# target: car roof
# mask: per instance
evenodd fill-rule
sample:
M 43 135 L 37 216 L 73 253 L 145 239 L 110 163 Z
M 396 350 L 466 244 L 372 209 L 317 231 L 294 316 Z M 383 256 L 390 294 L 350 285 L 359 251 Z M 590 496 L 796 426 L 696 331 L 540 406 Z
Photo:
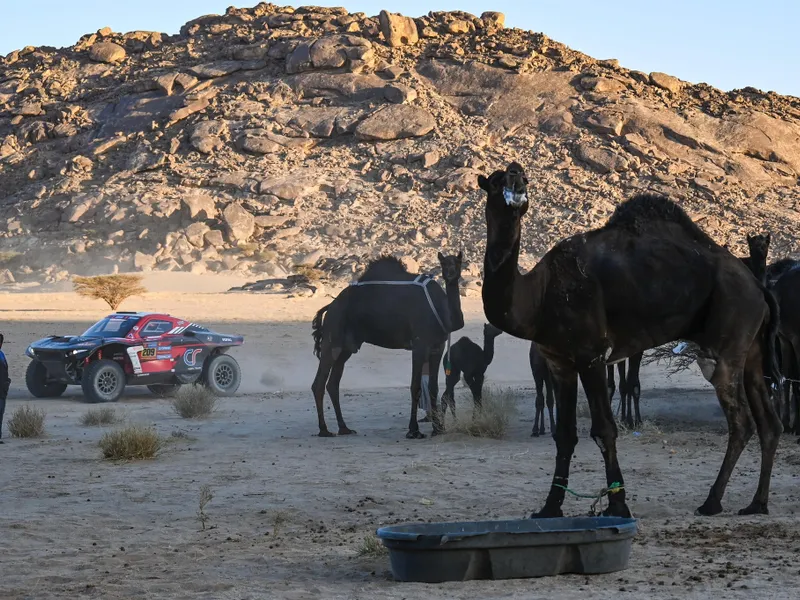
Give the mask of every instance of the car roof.
M 142 318 L 143 317 L 155 316 L 156 317 L 175 318 L 168 314 L 164 313 L 145 312 L 127 311 L 118 311 L 106 317 L 107 318 L 112 318 L 118 316 L 122 316 L 129 317 L 134 316 Z

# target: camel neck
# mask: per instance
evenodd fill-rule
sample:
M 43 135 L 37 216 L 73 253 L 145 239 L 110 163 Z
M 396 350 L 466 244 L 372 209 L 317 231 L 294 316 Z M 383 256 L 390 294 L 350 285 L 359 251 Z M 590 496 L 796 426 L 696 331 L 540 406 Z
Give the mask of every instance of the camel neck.
M 538 295 L 531 288 L 533 273 L 523 276 L 519 271 L 518 265 L 521 241 L 520 236 L 520 222 L 516 220 L 511 229 L 512 236 L 507 230 L 493 239 L 488 239 L 484 264 L 484 280 L 482 290 L 482 296 L 485 316 L 491 324 L 514 336 L 524 339 L 532 339 L 532 325 L 535 319 L 523 319 L 519 313 L 523 310 L 527 313 L 536 309 Z
M 461 306 L 460 293 L 458 279 L 454 281 L 446 282 L 445 288 L 451 320 L 451 332 L 460 330 L 464 325 L 464 319 Z
M 483 355 L 484 359 L 484 366 L 487 367 L 491 364 L 494 355 L 494 351 L 495 335 L 485 334 L 484 339 Z

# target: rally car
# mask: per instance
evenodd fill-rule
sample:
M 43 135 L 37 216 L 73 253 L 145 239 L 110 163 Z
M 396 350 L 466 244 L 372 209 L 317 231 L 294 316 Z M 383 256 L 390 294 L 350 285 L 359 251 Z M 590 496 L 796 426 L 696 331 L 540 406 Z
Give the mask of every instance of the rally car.
M 173 395 L 183 384 L 202 383 L 218 396 L 232 396 L 240 386 L 241 372 L 237 361 L 226 353 L 230 347 L 243 345 L 243 336 L 217 333 L 197 324 L 165 314 L 118 311 L 99 321 L 79 336 L 50 336 L 32 343 L 25 354 L 32 359 L 26 371 L 26 384 L 30 393 L 37 398 L 53 398 L 63 394 L 68 385 L 81 385 L 86 399 L 91 402 L 114 402 L 121 397 L 126 385 L 146 385 L 151 392 L 161 396 Z

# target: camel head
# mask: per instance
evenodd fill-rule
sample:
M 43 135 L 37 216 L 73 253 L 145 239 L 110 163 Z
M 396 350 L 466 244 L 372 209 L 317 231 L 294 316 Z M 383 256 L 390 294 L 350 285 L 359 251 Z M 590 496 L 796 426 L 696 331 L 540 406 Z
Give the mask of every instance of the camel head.
M 478 177 L 479 187 L 487 193 L 487 210 L 508 209 L 512 209 L 519 218 L 527 211 L 528 202 L 527 195 L 527 188 L 528 180 L 521 165 L 515 162 L 511 162 L 505 171 L 496 171 L 487 178 L 482 175 Z
M 768 254 L 771 236 L 768 232 L 767 234 L 759 234 L 747 235 L 747 242 L 751 257 L 758 257 L 765 260 Z
M 446 283 L 458 283 L 461 276 L 463 255 L 463 251 L 460 251 L 457 256 L 450 255 L 446 256 L 439 252 L 438 255 L 438 259 L 441 265 L 443 277 Z

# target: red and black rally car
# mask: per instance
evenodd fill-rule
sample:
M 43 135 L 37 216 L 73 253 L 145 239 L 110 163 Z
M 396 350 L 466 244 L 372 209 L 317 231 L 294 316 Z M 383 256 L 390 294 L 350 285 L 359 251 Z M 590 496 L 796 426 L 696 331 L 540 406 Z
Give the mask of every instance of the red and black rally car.
M 32 343 L 25 352 L 31 359 L 26 374 L 27 389 L 37 398 L 58 397 L 71 385 L 81 385 L 86 399 L 91 402 L 113 402 L 120 398 L 126 385 L 146 385 L 152 392 L 162 396 L 172 395 L 182 384 L 202 383 L 219 396 L 232 396 L 240 386 L 241 372 L 237 361 L 226 353 L 230 347 L 243 345 L 243 336 L 217 333 L 197 324 L 164 314 L 127 312 L 120 311 L 106 317 L 96 323 L 80 336 L 50 336 Z

